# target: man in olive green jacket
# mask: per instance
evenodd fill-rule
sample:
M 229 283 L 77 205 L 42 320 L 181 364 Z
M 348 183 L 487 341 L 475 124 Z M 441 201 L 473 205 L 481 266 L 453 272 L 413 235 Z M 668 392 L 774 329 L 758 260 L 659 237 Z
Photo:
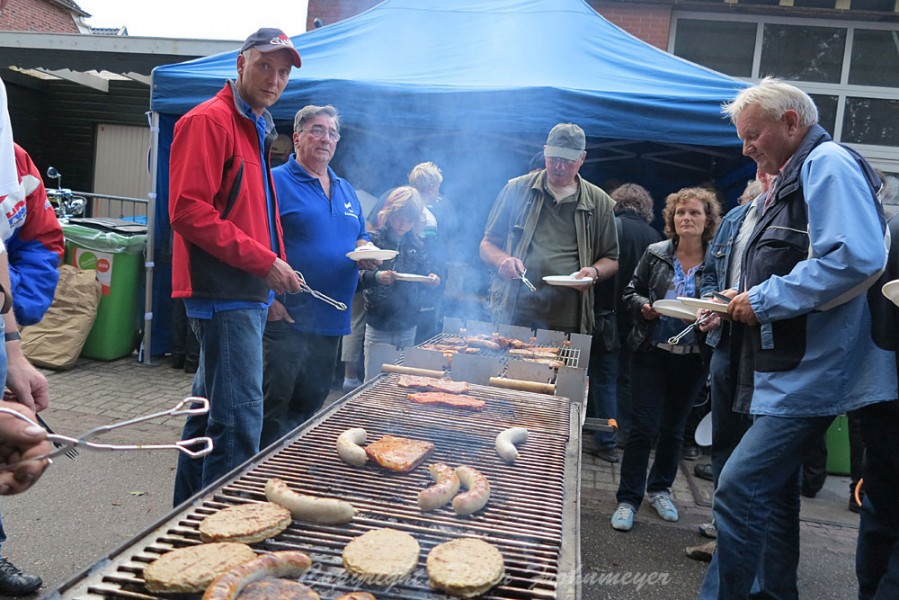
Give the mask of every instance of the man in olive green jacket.
M 586 157 L 584 131 L 575 124 L 563 123 L 555 126 L 549 134 L 544 150 L 546 168 L 510 180 L 498 196 L 489 216 L 480 248 L 481 260 L 497 269 L 491 288 L 491 306 L 496 322 L 573 333 L 592 334 L 594 327 L 593 284 L 612 277 L 617 273 L 618 243 L 613 210 L 614 202 L 603 190 L 579 177 L 578 172 Z M 571 281 L 556 280 L 563 285 L 550 286 L 543 281 L 543 276 L 570 276 Z M 524 275 L 537 288 L 532 293 L 521 280 Z

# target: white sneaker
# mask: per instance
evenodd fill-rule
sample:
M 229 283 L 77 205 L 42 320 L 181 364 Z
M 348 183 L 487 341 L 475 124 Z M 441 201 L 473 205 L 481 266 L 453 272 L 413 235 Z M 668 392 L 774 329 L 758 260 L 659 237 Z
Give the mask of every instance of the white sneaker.
M 669 494 L 662 492 L 650 496 L 650 503 L 660 517 L 664 520 L 672 522 L 675 522 L 679 520 L 678 512 L 675 506 L 671 500 Z
M 620 531 L 629 531 L 632 529 L 633 525 L 635 510 L 631 505 L 624 503 L 619 504 L 610 521 L 611 527 Z

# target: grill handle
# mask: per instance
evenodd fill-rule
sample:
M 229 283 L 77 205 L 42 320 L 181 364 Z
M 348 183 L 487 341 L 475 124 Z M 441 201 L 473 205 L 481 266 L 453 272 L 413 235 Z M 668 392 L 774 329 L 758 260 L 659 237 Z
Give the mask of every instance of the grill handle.
M 545 394 L 554 395 L 555 391 L 555 384 L 506 378 L 500 377 L 492 377 L 488 380 L 490 385 L 496 387 L 521 391 Z
M 418 368 L 404 366 L 394 364 L 384 363 L 381 367 L 382 372 L 422 376 L 438 378 L 444 377 L 445 373 L 442 371 Z

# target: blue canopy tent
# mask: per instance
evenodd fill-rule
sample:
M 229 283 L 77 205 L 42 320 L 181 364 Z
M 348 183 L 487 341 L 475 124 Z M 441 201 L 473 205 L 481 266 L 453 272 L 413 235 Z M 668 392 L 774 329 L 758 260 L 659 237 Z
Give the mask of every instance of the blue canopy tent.
M 541 148 L 548 130 L 557 122 L 577 122 L 588 134 L 588 163 L 582 173 L 599 184 L 603 177 L 639 181 L 652 189 L 649 179 L 665 182 L 668 190 L 718 176 L 740 163 L 739 143 L 732 125 L 721 115 L 720 106 L 746 84 L 662 52 L 609 23 L 582 0 L 448 0 L 436 3 L 413 0 L 386 0 L 363 14 L 292 38 L 303 59 L 303 68 L 293 71 L 285 93 L 271 111 L 282 132 L 289 132 L 294 113 L 305 104 L 334 104 L 340 111 L 343 137 L 335 160 L 348 180 L 375 193 L 402 182 L 411 165 L 433 159 L 444 171 L 447 192 L 456 181 L 451 197 L 470 209 L 475 233 L 503 181 L 524 171 L 529 157 Z M 156 276 L 152 286 L 157 323 L 165 323 L 170 276 L 167 259 L 170 235 L 167 216 L 168 154 L 175 120 L 219 91 L 227 78 L 236 78 L 236 51 L 154 69 L 151 105 L 159 124 L 156 160 L 156 204 L 154 230 Z M 168 331 L 156 331 L 151 349 L 154 354 L 168 348 Z

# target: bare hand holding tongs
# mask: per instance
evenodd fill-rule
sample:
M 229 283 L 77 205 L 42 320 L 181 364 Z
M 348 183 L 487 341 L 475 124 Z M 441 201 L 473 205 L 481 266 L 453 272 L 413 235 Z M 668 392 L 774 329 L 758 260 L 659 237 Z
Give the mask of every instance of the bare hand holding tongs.
M 326 295 L 309 287 L 303 275 L 299 270 L 295 270 L 295 272 L 299 277 L 301 281 L 299 291 L 294 293 L 308 293 L 314 297 L 332 306 L 338 310 L 343 311 L 347 311 L 347 306 L 346 304 L 333 299 Z
M 214 447 L 210 437 L 201 437 L 178 441 L 170 444 L 108 444 L 89 441 L 92 437 L 117 429 L 164 416 L 195 415 L 206 414 L 209 409 L 209 400 L 198 397 L 188 397 L 178 402 L 173 408 L 148 415 L 108 425 L 96 427 L 82 434 L 76 438 L 55 433 L 47 435 L 47 440 L 60 446 L 51 452 L 42 456 L 29 458 L 28 460 L 37 460 L 50 459 L 63 453 L 76 446 L 97 450 L 111 451 L 116 450 L 137 450 L 176 449 L 193 458 L 201 457 L 210 453 Z M 23 414 L 11 409 L 0 407 L 0 412 L 14 416 L 33 426 L 39 427 L 39 425 Z M 8 469 L 25 461 L 18 461 L 0 466 L 4 469 Z M 203 446 L 194 451 L 195 446 Z

